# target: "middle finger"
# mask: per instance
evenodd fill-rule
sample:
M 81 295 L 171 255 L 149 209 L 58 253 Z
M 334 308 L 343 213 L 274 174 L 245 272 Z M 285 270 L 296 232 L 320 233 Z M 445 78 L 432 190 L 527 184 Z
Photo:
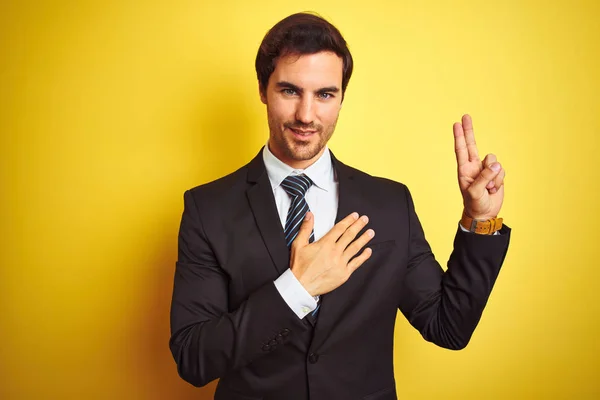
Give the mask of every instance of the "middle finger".
M 338 240 L 336 244 L 343 251 L 355 238 L 358 233 L 365 227 L 369 220 L 369 218 L 365 215 L 363 215 L 350 226 L 342 235 Z
M 346 249 L 343 254 L 343 257 L 346 263 L 353 257 L 374 237 L 375 233 L 373 229 L 369 229 L 364 233 L 357 239 L 352 242 Z

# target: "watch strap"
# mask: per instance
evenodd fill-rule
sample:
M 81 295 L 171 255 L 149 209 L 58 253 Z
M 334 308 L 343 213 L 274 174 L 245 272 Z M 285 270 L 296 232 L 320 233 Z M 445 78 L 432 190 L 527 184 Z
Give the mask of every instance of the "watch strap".
M 471 232 L 478 234 L 485 235 L 493 235 L 494 233 L 502 228 L 503 220 L 502 218 L 494 218 L 483 220 L 474 219 L 464 213 L 460 222 L 463 227 Z

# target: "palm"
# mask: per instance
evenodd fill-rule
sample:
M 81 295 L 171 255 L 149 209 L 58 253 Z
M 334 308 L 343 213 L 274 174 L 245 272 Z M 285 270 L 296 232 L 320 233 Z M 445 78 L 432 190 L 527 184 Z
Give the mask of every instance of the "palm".
M 458 179 L 466 214 L 478 219 L 489 219 L 497 216 L 501 208 L 504 195 L 504 188 L 503 181 L 505 173 L 502 169 L 497 175 L 488 168 L 497 161 L 493 154 L 488 154 L 482 162 L 479 157 L 474 135 L 473 126 L 470 116 L 466 115 L 462 117 L 462 124 L 458 123 L 454 124 L 455 149 L 458 168 Z M 493 179 L 486 181 L 485 174 L 494 174 Z

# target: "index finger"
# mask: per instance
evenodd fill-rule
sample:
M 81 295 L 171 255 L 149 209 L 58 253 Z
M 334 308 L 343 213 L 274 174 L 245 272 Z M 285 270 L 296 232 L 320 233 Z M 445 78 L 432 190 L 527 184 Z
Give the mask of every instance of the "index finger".
M 458 122 L 453 125 L 453 130 L 455 142 L 455 150 L 457 162 L 459 167 L 465 164 L 469 161 L 469 156 L 466 142 L 462 125 Z
M 359 215 L 357 212 L 353 212 L 340 221 L 328 232 L 324 235 L 322 239 L 330 240 L 336 242 L 349 227 L 358 219 Z

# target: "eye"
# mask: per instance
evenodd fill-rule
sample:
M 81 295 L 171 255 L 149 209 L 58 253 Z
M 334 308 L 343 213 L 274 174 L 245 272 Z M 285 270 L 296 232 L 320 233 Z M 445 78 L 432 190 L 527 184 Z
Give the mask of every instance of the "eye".
M 325 93 L 319 93 L 318 96 L 323 99 L 328 99 L 334 97 L 333 94 L 324 92 Z
M 281 92 L 286 95 L 295 95 L 296 93 L 297 92 L 293 89 L 289 88 L 286 88 L 281 91 Z

